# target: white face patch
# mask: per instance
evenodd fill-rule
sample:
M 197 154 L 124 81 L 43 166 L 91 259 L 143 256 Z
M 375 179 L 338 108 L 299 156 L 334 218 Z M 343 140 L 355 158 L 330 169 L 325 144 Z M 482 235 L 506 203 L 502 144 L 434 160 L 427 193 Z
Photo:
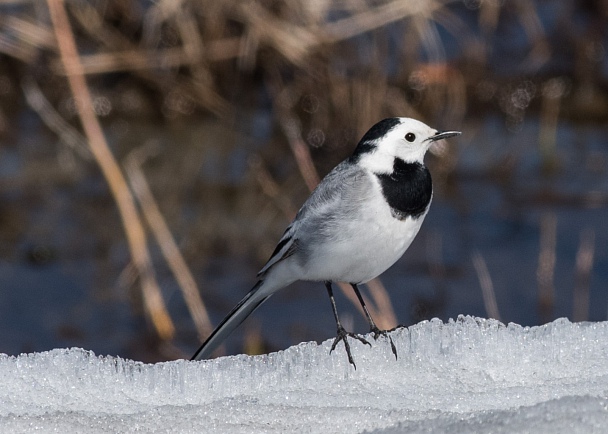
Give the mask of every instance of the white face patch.
M 408 118 L 396 118 L 400 122 L 397 124 L 391 124 L 391 128 L 386 131 L 382 136 L 376 137 L 370 142 L 364 142 L 363 145 L 367 144 L 367 147 L 360 157 L 358 164 L 376 174 L 387 174 L 392 173 L 395 157 L 407 162 L 417 162 L 422 163 L 425 154 L 432 142 L 429 138 L 435 135 L 436 131 L 420 121 Z

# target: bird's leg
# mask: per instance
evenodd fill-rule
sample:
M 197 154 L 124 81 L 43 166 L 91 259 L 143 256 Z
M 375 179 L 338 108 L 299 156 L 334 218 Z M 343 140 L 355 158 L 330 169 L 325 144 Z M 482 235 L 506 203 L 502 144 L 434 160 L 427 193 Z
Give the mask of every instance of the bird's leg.
M 343 327 L 339 319 L 339 318 L 335 301 L 333 294 L 333 290 L 330 281 L 326 281 L 325 285 L 329 296 L 337 327 L 337 335 L 334 341 L 330 350 L 330 354 L 336 347 L 339 342 L 342 341 L 344 342 L 345 348 L 347 355 L 349 361 L 353 366 L 356 370 L 356 366 L 354 360 L 350 351 L 350 346 L 346 337 L 350 337 L 358 340 L 363 343 L 372 346 L 369 342 L 362 337 L 353 333 L 346 331 Z
M 397 353 L 396 348 L 390 336 L 386 330 L 380 330 L 376 325 L 371 315 L 368 310 L 360 292 L 358 288 L 357 284 L 350 283 L 360 303 L 367 318 L 370 328 L 370 332 L 374 332 L 374 339 L 377 340 L 380 335 L 386 336 L 391 344 L 391 349 L 396 359 L 397 359 Z

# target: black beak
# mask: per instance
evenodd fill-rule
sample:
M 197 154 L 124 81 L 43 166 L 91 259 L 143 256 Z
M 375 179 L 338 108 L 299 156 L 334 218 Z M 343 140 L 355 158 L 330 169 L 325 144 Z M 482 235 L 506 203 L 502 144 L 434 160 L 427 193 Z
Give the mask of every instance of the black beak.
M 458 131 L 447 131 L 445 132 L 438 132 L 434 135 L 428 138 L 427 140 L 431 141 L 435 141 L 459 135 L 462 133 Z

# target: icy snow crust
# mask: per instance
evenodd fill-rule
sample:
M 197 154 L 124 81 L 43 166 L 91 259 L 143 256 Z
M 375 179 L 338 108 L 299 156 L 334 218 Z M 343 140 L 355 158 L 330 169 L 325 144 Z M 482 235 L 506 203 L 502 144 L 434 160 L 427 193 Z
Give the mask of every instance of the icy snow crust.
M 210 433 L 299 432 L 323 433 L 334 432 L 496 432 L 574 433 L 605 432 L 608 428 L 608 322 L 574 324 L 562 319 L 541 327 L 527 328 L 512 324 L 506 326 L 494 320 L 462 317 L 446 324 L 436 319 L 390 333 L 400 357 L 396 362 L 387 342 L 380 340 L 370 348 L 351 340 L 357 371 L 348 364 L 342 345 L 329 356 L 330 340 L 321 344 L 305 343 L 271 355 L 227 357 L 203 362 L 175 361 L 149 365 L 113 357 L 101 357 L 80 349 L 62 349 L 13 357 L 0 354 L 0 432 L 199 432 Z

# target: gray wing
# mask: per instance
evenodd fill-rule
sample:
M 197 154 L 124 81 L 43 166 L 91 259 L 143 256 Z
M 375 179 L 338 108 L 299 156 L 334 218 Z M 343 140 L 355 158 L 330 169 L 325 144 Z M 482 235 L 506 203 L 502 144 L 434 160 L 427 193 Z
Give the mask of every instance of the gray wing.
M 286 229 L 269 260 L 259 272 L 258 277 L 262 278 L 273 265 L 297 253 L 308 249 L 309 245 L 325 240 L 331 241 L 332 235 L 336 234 L 335 228 L 340 222 L 357 217 L 362 204 L 371 193 L 372 187 L 371 175 L 356 165 L 346 160 L 334 168 L 320 183 L 300 209 L 292 223 Z

